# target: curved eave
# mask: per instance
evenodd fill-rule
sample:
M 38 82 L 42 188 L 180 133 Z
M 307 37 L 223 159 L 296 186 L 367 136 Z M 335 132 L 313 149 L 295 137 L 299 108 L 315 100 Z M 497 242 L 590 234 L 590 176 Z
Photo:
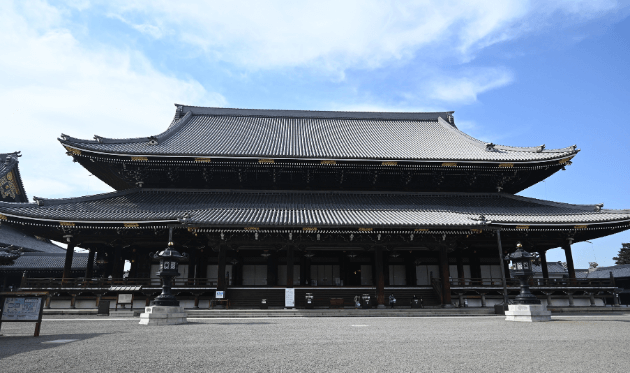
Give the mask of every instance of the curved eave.
M 570 152 L 564 153 L 560 153 L 556 156 L 542 159 L 518 160 L 514 159 L 502 160 L 485 160 L 479 159 L 475 160 L 454 158 L 432 159 L 368 158 L 339 158 L 331 157 L 327 158 L 319 157 L 283 157 L 263 155 L 240 156 L 228 155 L 186 154 L 150 154 L 138 152 L 139 153 L 120 153 L 114 152 L 98 151 L 83 147 L 71 142 L 66 141 L 59 139 L 63 146 L 68 150 L 71 155 L 78 156 L 85 156 L 83 153 L 93 154 L 97 156 L 111 156 L 125 158 L 129 158 L 128 161 L 155 161 L 166 162 L 170 158 L 174 158 L 193 163 L 200 163 L 199 159 L 208 160 L 257 161 L 272 160 L 279 161 L 323 162 L 330 161 L 344 163 L 377 163 L 389 165 L 396 165 L 397 163 L 408 164 L 416 164 L 425 163 L 438 165 L 454 163 L 461 165 L 493 164 L 499 166 L 523 166 L 557 162 L 561 164 L 570 164 L 571 159 L 581 150 L 577 149 Z M 147 158 L 140 160 L 138 158 Z

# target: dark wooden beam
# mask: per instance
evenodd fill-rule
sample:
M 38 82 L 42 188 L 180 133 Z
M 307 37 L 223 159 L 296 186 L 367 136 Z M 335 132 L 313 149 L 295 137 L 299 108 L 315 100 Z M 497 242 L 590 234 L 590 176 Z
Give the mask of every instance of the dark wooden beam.
M 70 278 L 71 274 L 71 267 L 72 267 L 75 244 L 73 242 L 69 242 L 67 248 L 65 258 L 64 268 L 63 275 L 63 280 Z

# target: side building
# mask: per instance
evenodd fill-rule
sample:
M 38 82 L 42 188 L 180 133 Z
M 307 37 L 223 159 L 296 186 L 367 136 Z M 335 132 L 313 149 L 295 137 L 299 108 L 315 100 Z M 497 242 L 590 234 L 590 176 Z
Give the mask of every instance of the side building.
M 0 220 L 0 248 L 7 252 L 15 252 L 19 255 L 13 256 L 11 261 L 0 263 L 0 291 L 15 289 L 19 287 L 24 277 L 33 278 L 61 278 L 65 267 L 66 250 L 59 246 L 54 244 L 48 239 L 28 233 L 17 226 L 7 224 L 5 220 Z M 18 164 L 19 152 L 0 154 L 0 200 L 9 204 L 18 204 L 29 203 L 20 174 Z M 71 265 L 71 275 L 75 277 L 84 276 L 88 257 L 88 254 L 76 254 Z

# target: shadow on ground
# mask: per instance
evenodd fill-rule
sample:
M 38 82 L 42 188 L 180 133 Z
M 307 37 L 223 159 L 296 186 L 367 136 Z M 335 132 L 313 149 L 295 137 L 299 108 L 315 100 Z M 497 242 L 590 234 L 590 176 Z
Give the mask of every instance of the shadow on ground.
M 57 347 L 61 345 L 71 344 L 76 342 L 83 341 L 103 335 L 109 334 L 111 333 L 92 333 L 70 334 L 41 335 L 38 337 L 34 337 L 31 335 L 14 335 L 3 333 L 4 335 L 0 337 L 0 359 L 22 353 L 28 353 L 33 351 L 44 350 Z M 75 341 L 64 343 L 43 343 L 66 339 L 74 339 Z

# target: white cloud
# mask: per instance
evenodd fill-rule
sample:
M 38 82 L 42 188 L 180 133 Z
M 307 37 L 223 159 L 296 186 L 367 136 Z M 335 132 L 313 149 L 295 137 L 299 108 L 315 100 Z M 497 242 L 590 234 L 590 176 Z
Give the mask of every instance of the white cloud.
M 486 91 L 504 86 L 511 83 L 514 80 L 513 75 L 510 71 L 504 68 L 477 68 L 475 69 L 469 69 L 463 73 L 452 73 L 447 76 L 442 76 L 428 85 L 429 90 L 427 95 L 431 98 L 450 103 L 471 103 L 477 101 L 477 96 Z
M 95 134 L 111 137 L 133 137 L 159 133 L 166 129 L 174 113 L 174 102 L 219 106 L 224 106 L 227 102 L 220 94 L 209 92 L 195 80 L 178 78 L 156 70 L 143 55 L 133 51 L 106 46 L 81 44 L 70 31 L 60 26 L 62 15 L 57 9 L 40 2 L 20 3 L 20 5 L 34 11 L 18 13 L 12 3 L 2 2 L 0 6 L 0 48 L 4 51 L 0 56 L 0 71 L 4 72 L 0 79 L 0 110 L 3 114 L 3 128 L 0 140 L 0 152 L 21 150 L 25 156 L 21 160 L 21 171 L 28 194 L 46 197 L 65 196 L 110 190 L 107 186 L 92 178 L 78 165 L 73 165 L 56 139 L 61 132 L 81 138 L 90 138 Z
M 211 58 L 223 61 L 248 69 L 270 69 L 286 67 L 306 67 L 339 74 L 349 68 L 374 68 L 420 55 L 441 55 L 463 61 L 470 60 L 479 49 L 500 41 L 516 38 L 523 34 L 547 27 L 561 27 L 558 22 L 581 21 L 615 12 L 622 6 L 617 1 L 565 0 L 524 1 L 480 0 L 458 1 L 452 0 L 407 2 L 397 1 L 387 2 L 375 0 L 321 0 L 316 2 L 274 1 L 242 1 L 208 2 L 191 0 L 169 1 L 126 0 L 108 0 L 103 3 L 109 11 L 127 19 L 137 19 L 136 24 L 159 25 L 160 29 L 168 28 L 183 42 L 206 51 Z

